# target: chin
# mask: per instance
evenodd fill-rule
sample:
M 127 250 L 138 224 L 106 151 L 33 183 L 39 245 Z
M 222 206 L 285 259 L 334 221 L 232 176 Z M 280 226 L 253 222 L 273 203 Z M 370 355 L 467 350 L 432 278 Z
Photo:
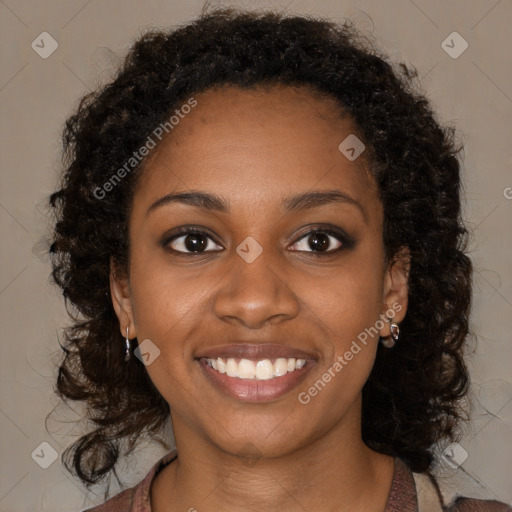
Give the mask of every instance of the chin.
M 217 445 L 220 450 L 228 454 L 248 459 L 248 463 L 257 459 L 281 457 L 293 452 L 317 438 L 313 432 L 309 433 L 304 431 L 304 426 L 289 424 L 290 416 L 284 415 L 269 417 L 265 422 L 262 418 L 256 419 L 245 416 L 238 424 L 223 425 L 218 431 L 208 436 L 213 443 Z M 294 435 L 289 434 L 294 431 Z

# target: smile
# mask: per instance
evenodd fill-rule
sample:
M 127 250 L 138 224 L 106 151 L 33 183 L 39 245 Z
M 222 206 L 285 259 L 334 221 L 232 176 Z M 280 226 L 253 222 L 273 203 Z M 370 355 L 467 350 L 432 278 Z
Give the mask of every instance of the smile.
M 304 367 L 306 363 L 306 359 L 286 358 L 278 358 L 273 360 L 265 359 L 255 361 L 243 358 L 239 359 L 231 358 L 224 359 L 220 358 L 207 358 L 206 363 L 214 370 L 229 377 L 241 379 L 248 379 L 267 380 L 279 378 L 289 373 L 299 370 Z
M 256 344 L 250 343 L 235 344 L 213 347 L 196 355 L 195 359 L 207 380 L 216 390 L 237 400 L 248 402 L 267 402 L 279 399 L 291 392 L 300 385 L 316 364 L 316 358 L 314 354 L 288 346 L 270 343 Z

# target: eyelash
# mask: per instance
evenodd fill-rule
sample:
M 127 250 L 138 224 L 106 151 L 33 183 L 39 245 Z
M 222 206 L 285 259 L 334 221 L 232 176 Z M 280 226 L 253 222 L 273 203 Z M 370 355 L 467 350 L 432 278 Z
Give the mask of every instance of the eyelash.
M 292 245 L 296 245 L 301 240 L 314 234 L 324 234 L 335 237 L 342 245 L 334 250 L 320 251 L 296 251 L 296 252 L 312 254 L 316 257 L 331 256 L 344 250 L 353 248 L 355 244 L 355 240 L 350 237 L 341 230 L 330 228 L 322 228 L 316 227 L 302 234 Z M 161 243 L 162 247 L 167 250 L 180 255 L 202 255 L 217 252 L 221 252 L 220 250 L 208 251 L 200 251 L 196 252 L 190 251 L 180 251 L 170 248 L 169 244 L 175 240 L 185 235 L 194 234 L 204 235 L 218 245 L 217 243 L 209 233 L 201 229 L 191 226 L 185 226 L 180 228 L 171 236 L 165 236 Z

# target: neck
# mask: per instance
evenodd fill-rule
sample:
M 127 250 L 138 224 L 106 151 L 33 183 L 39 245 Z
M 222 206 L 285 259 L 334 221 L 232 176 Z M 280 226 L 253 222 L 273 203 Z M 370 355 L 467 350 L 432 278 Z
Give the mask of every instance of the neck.
M 224 452 L 203 437 L 197 437 L 190 429 L 182 431 L 174 425 L 177 442 L 178 458 L 161 472 L 153 482 L 152 493 L 152 511 L 157 512 L 172 512 L 176 510 L 199 511 L 203 512 L 241 510 L 252 512 L 281 509 L 290 512 L 309 510 L 333 510 L 341 512 L 384 511 L 392 481 L 394 465 L 392 457 L 379 454 L 368 448 L 361 439 L 358 427 L 351 432 L 346 429 L 333 430 L 304 447 L 280 457 L 248 459 Z

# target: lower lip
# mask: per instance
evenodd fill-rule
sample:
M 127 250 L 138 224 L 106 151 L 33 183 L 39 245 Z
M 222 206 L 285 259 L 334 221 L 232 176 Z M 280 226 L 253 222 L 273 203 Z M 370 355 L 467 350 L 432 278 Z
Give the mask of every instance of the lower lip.
M 295 388 L 303 380 L 314 364 L 314 361 L 308 361 L 304 367 L 290 372 L 285 375 L 266 380 L 252 379 L 242 379 L 235 377 L 230 377 L 213 369 L 204 359 L 198 360 L 198 362 L 203 372 L 210 381 L 219 389 L 234 398 L 241 401 L 254 403 L 271 401 L 279 398 L 285 395 Z

